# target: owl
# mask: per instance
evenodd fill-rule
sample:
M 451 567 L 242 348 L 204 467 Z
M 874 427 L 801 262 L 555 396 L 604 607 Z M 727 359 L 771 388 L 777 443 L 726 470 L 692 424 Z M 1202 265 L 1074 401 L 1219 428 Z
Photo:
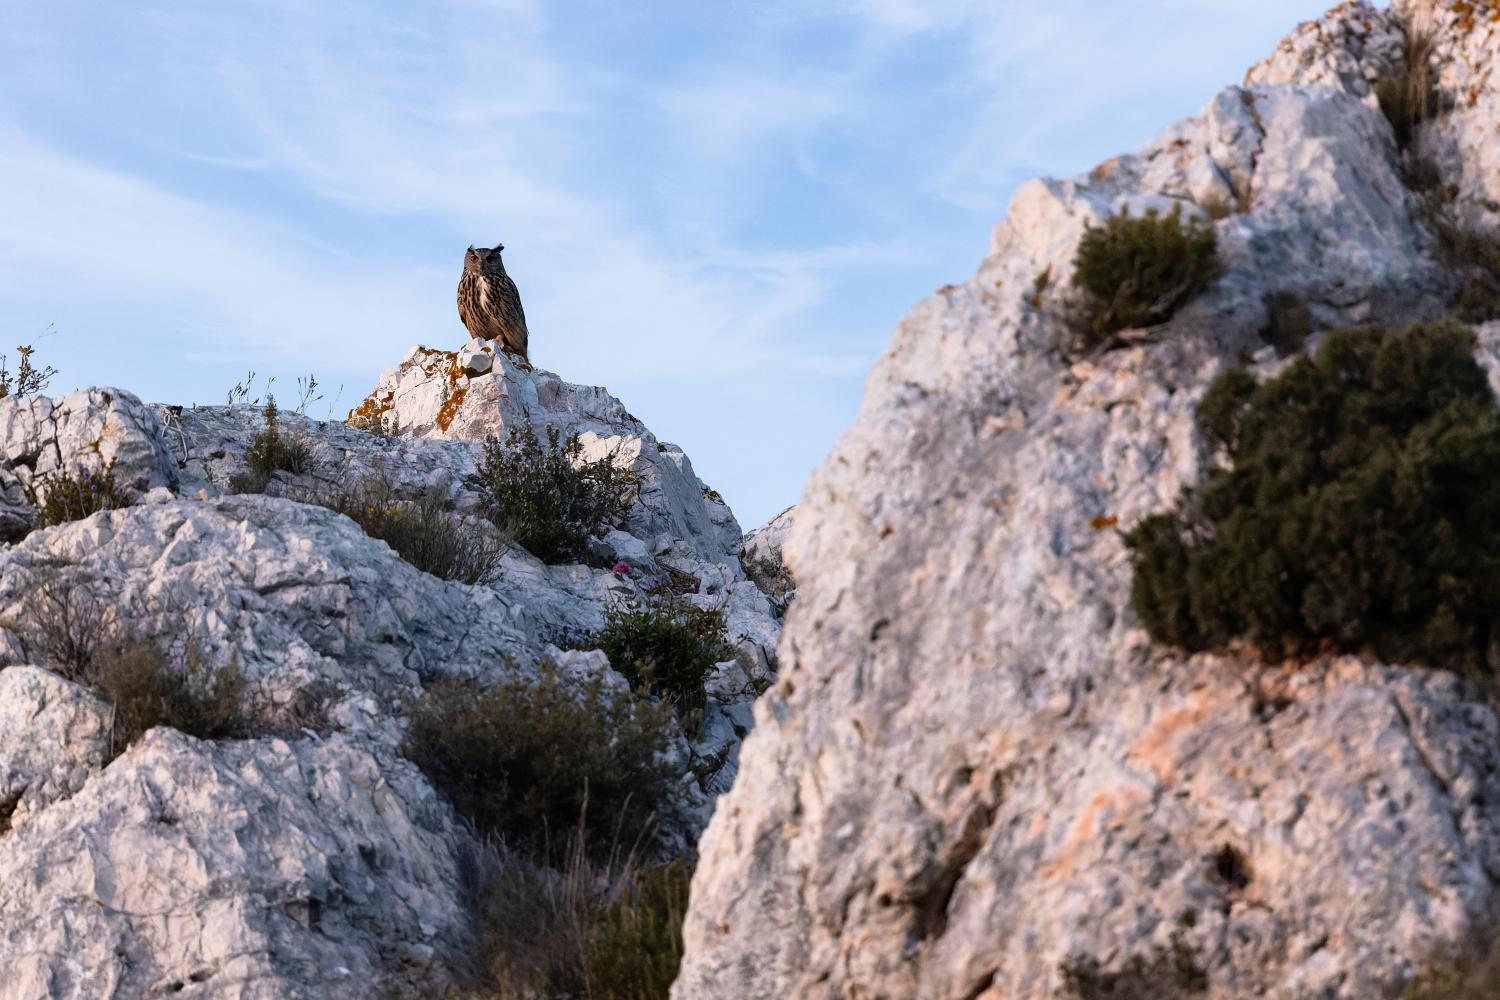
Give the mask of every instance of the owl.
M 463 271 L 458 287 L 457 301 L 460 318 L 473 338 L 498 340 L 505 351 L 527 358 L 528 334 L 526 320 L 516 285 L 506 273 L 501 259 L 502 245 L 497 244 L 494 248 L 467 248 Z

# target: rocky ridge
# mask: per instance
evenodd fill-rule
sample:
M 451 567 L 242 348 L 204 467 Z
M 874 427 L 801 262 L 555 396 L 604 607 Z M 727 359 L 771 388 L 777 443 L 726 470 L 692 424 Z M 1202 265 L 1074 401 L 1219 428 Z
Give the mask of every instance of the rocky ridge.
M 735 653 L 711 678 L 708 717 L 691 742 L 679 734 L 671 752 L 682 779 L 664 822 L 670 847 L 690 847 L 708 816 L 713 796 L 732 780 L 753 697 L 774 677 L 778 616 L 740 565 L 741 532 L 724 500 L 698 480 L 682 450 L 659 440 L 603 389 L 577 386 L 473 342 L 459 353 L 416 349 L 379 381 L 362 424 L 382 433 L 281 413 L 280 429 L 307 442 L 311 462 L 300 476 L 276 471 L 260 496 L 230 490 L 264 421 L 257 406 L 185 407 L 147 405 L 119 388 L 0 400 L 0 526 L 12 544 L 0 548 L 0 621 L 15 625 L 32 593 L 52 579 L 87 585 L 90 614 L 165 645 L 191 643 L 213 662 L 233 662 L 281 718 L 315 714 L 320 724 L 253 739 L 207 742 L 158 728 L 115 758 L 108 705 L 52 672 L 21 635 L 0 627 L 0 951 L 7 959 L 0 998 L 125 996 L 336 997 L 442 993 L 470 932 L 465 867 L 474 837 L 400 751 L 405 709 L 426 683 L 449 677 L 492 683 L 551 658 L 578 680 L 602 673 L 619 685 L 604 654 L 563 648 L 602 625 L 612 604 L 666 585 L 703 607 L 723 610 Z M 461 514 L 480 505 L 464 477 L 475 469 L 484 437 L 520 424 L 580 434 L 588 457 L 610 454 L 641 477 L 640 495 L 626 523 L 598 541 L 589 565 L 546 565 L 510 542 L 491 581 L 467 586 L 424 574 L 342 515 L 303 500 L 375 473 L 404 493 L 435 489 Z M 129 505 L 36 531 L 38 507 L 58 472 L 110 471 Z
M 861 413 L 806 490 L 785 548 L 800 587 L 782 639 L 779 681 L 758 704 L 738 783 L 720 802 L 701 843 L 677 996 L 1036 998 L 1065 995 L 1070 967 L 1118 971 L 1181 954 L 1202 982 L 1155 982 L 1166 996 L 1394 999 L 1431 963 L 1486 948 L 1500 922 L 1500 723 L 1489 695 L 1443 672 L 1401 668 L 1346 655 L 1288 670 L 1228 654 L 1179 656 L 1152 644 L 1129 610 L 1130 569 L 1120 530 L 1173 503 L 1208 459 L 1193 423 L 1194 406 L 1213 376 L 1234 363 L 1265 374 L 1281 363 L 1265 339 L 1279 295 L 1305 303 L 1313 332 L 1368 320 L 1393 323 L 1444 315 L 1465 278 L 1447 255 L 1428 200 L 1407 185 L 1416 163 L 1435 171 L 1447 220 L 1484 233 L 1500 232 L 1500 7 L 1463 0 L 1399 0 L 1388 10 L 1351 2 L 1298 29 L 1244 79 L 1140 149 L 1075 178 L 1023 184 L 975 276 L 918 304 L 870 375 Z M 1213 223 L 1226 272 L 1210 290 L 1129 348 L 1073 357 L 1064 313 L 1074 253 L 1084 228 L 1124 209 L 1177 209 Z M 1406 32 L 1433 31 L 1439 88 L 1450 98 L 1403 158 L 1373 88 L 1399 67 Z M 1500 323 L 1480 328 L 1480 361 L 1500 369 Z

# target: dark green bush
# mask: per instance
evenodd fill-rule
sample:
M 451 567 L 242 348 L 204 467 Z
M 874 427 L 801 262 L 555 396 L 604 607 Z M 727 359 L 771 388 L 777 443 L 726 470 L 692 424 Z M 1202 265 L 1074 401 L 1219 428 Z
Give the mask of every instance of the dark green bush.
M 1111 333 L 1163 323 L 1182 305 L 1204 290 L 1221 273 L 1213 227 L 1193 219 L 1184 227 L 1178 207 L 1165 216 L 1153 210 L 1138 219 L 1125 212 L 1107 219 L 1103 226 L 1086 229 L 1075 256 L 1073 283 L 1083 292 L 1084 308 L 1080 331 L 1087 347 L 1107 341 Z
M 582 446 L 576 434 L 563 440 L 557 428 L 547 427 L 545 442 L 528 426 L 512 427 L 503 445 L 494 436 L 487 439 L 477 472 L 466 481 L 483 495 L 488 513 L 496 525 L 544 562 L 555 563 L 584 557 L 590 540 L 627 515 L 638 488 L 639 478 L 629 470 L 616 465 L 611 456 L 592 461 L 582 460 Z
M 1406 149 L 1414 138 L 1417 126 L 1435 116 L 1439 109 L 1439 96 L 1431 63 L 1434 46 L 1433 37 L 1428 33 L 1412 32 L 1407 34 L 1404 45 L 1402 65 L 1393 75 L 1377 82 L 1375 92 L 1380 108 L 1392 126 L 1399 149 Z
M 636 691 L 657 695 L 672 705 L 684 721 L 697 721 L 706 705 L 705 680 L 715 664 L 732 658 L 735 651 L 726 639 L 722 612 L 701 609 L 686 600 L 660 597 L 611 609 L 606 627 L 581 644 L 581 648 L 604 650 L 615 670 L 624 675 Z
M 1228 452 L 1229 466 L 1214 471 L 1171 512 L 1147 517 L 1126 536 L 1135 563 L 1131 607 L 1157 640 L 1189 649 L 1208 648 L 1244 638 L 1271 656 L 1322 646 L 1371 651 L 1382 658 L 1487 674 L 1500 652 L 1500 418 L 1484 372 L 1473 358 L 1474 335 L 1456 324 L 1442 323 L 1391 331 L 1369 328 L 1331 332 L 1314 355 L 1296 360 L 1276 378 L 1257 384 L 1243 372 L 1226 373 L 1208 390 L 1198 416 L 1204 439 Z
M 668 789 L 670 773 L 659 757 L 667 737 L 671 715 L 637 696 L 607 688 L 601 678 L 575 682 L 549 661 L 534 679 L 517 679 L 486 690 L 455 682 L 442 682 L 429 689 L 413 709 L 403 751 L 479 830 L 535 841 L 573 828 L 586 805 L 602 831 L 618 832 L 626 844 L 649 834 L 653 814 Z
M 357 522 L 369 536 L 384 541 L 407 562 L 438 577 L 473 584 L 487 580 L 499 569 L 504 543 L 478 523 L 450 514 L 441 492 L 426 490 L 414 498 L 403 496 L 385 475 L 371 475 L 347 486 L 314 493 L 310 500 L 342 514 Z
M 47 477 L 43 486 L 43 496 L 39 508 L 39 527 L 43 528 L 86 518 L 101 510 L 115 509 L 129 505 L 129 499 L 119 488 L 114 478 L 112 463 L 100 471 L 81 469 L 74 471 L 63 470 Z

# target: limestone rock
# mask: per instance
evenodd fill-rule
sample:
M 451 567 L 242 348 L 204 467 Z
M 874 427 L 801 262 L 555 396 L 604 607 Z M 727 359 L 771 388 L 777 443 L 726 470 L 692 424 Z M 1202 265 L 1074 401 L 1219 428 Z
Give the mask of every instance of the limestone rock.
M 1179 939 L 1217 997 L 1398 998 L 1413 974 L 1448 951 L 1487 946 L 1500 914 L 1500 762 L 1495 711 L 1487 697 L 1446 674 L 1342 658 L 1283 672 L 1228 655 L 1184 658 L 1152 646 L 1129 610 L 1130 566 L 1120 533 L 1194 484 L 1206 459 L 1192 420 L 1196 401 L 1216 373 L 1247 360 L 1263 374 L 1279 363 L 1262 338 L 1270 295 L 1289 292 L 1308 304 L 1315 327 L 1442 315 L 1456 283 L 1403 176 L 1391 130 L 1368 93 L 1400 47 L 1400 21 L 1365 4 L 1347 4 L 1296 34 L 1246 80 L 1140 150 L 1071 180 L 1023 184 L 974 279 L 941 290 L 912 310 L 869 378 L 862 411 L 807 487 L 785 546 L 799 586 L 781 643 L 778 683 L 758 703 L 734 788 L 716 804 L 695 877 L 676 997 L 1044 998 L 1058 995 L 1069 964 L 1094 959 L 1107 971 L 1166 951 Z M 1064 354 L 1071 262 L 1082 230 L 1112 211 L 1175 207 L 1213 217 L 1226 272 L 1216 285 L 1137 346 L 1079 358 Z M 1492 126 L 1500 107 L 1486 76 L 1475 108 L 1432 125 L 1459 151 L 1438 167 L 1476 206 Z M 1444 80 L 1477 73 L 1495 32 L 1459 33 L 1461 3 L 1412 0 L 1397 15 L 1420 9 L 1444 27 L 1437 57 Z M 1480 359 L 1495 372 L 1495 330 L 1484 328 Z
M 493 434 L 502 438 L 512 426 L 555 427 L 563 436 L 578 434 L 588 461 L 609 455 L 642 476 L 641 500 L 629 528 L 630 533 L 652 542 L 656 552 L 736 564 L 740 532 L 732 513 L 717 494 L 698 479 L 682 450 L 658 439 L 603 388 L 574 385 L 503 352 L 494 352 L 493 368 L 486 374 L 470 376 L 460 359 L 483 351 L 483 342 L 472 341 L 458 352 L 416 348 L 395 368 L 387 371 L 355 413 L 386 420 L 404 438 L 478 442 Z
M 24 825 L 35 812 L 78 791 L 93 771 L 102 767 L 110 749 L 110 708 L 83 689 L 35 666 L 18 666 L 0 671 L 0 841 Z
M 745 535 L 741 548 L 741 560 L 747 575 L 768 598 L 779 613 L 783 614 L 795 596 L 797 585 L 785 563 L 783 548 L 797 509 L 793 506 L 783 511 L 759 528 Z
M 290 997 L 361 998 L 376 995 L 440 995 L 447 978 L 442 962 L 468 935 L 462 863 L 466 840 L 447 809 L 410 763 L 345 739 L 209 744 L 158 728 L 67 800 L 53 805 L 5 839 L 0 855 L 0 950 L 7 958 L 0 996 L 8 1000 L 180 994 L 254 1000 Z
M 737 650 L 709 695 L 709 722 L 692 742 L 674 733 L 663 756 L 681 777 L 658 817 L 668 850 L 690 848 L 732 773 L 734 755 L 751 722 L 749 703 L 770 681 L 780 621 L 739 564 L 739 529 L 727 504 L 697 479 L 681 450 L 659 441 L 603 389 L 575 386 L 502 355 L 484 372 L 485 345 L 470 345 L 463 356 L 415 349 L 371 398 L 401 395 L 386 421 L 376 412 L 358 428 L 282 410 L 277 432 L 306 446 L 306 470 L 272 473 L 261 494 L 234 494 L 265 418 L 255 406 L 151 407 L 114 388 L 0 402 L 0 949 L 0 999 L 185 994 L 228 998 L 441 996 L 463 964 L 472 910 L 465 864 L 474 837 L 399 751 L 410 705 L 426 683 L 455 676 L 491 684 L 552 658 L 568 677 L 626 686 L 602 653 L 569 648 L 603 625 L 609 608 L 665 586 L 724 614 Z M 579 433 L 590 456 L 611 454 L 641 474 L 642 491 L 630 517 L 599 541 L 587 564 L 551 566 L 507 542 L 493 578 L 468 586 L 426 574 L 321 502 L 367 477 L 383 477 L 397 495 L 436 494 L 459 516 L 477 517 L 482 498 L 469 484 L 486 437 L 522 421 Z M 109 706 L 38 664 L 48 646 L 31 599 L 49 581 L 84 603 L 86 623 L 239 667 L 282 738 L 208 744 L 157 729 L 111 762 Z M 110 469 L 130 505 L 38 531 L 36 505 L 54 472 Z M 302 723 L 327 721 L 325 739 Z M 625 557 L 629 573 L 605 569 Z

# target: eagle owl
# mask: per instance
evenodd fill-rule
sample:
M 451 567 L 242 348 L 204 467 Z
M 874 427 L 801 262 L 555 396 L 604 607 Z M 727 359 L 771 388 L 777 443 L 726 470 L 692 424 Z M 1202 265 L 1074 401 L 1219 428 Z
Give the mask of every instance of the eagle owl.
M 525 317 L 516 285 L 506 273 L 501 259 L 502 245 L 497 244 L 494 248 L 467 248 L 463 272 L 458 286 L 457 301 L 460 318 L 473 338 L 499 340 L 503 349 L 526 359 L 528 350 L 528 331 Z

